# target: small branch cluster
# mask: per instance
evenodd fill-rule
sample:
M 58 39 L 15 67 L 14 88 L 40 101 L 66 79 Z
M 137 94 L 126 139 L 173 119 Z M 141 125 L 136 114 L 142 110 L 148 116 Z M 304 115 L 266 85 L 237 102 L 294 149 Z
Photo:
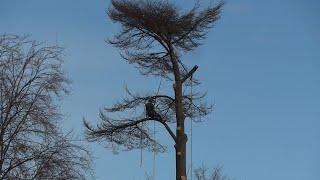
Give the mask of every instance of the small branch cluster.
M 228 177 L 228 176 L 223 174 L 222 169 L 223 168 L 217 167 L 219 168 L 214 168 L 213 171 L 208 172 L 208 169 L 204 166 L 202 166 L 195 169 L 194 174 L 196 180 L 234 180 Z

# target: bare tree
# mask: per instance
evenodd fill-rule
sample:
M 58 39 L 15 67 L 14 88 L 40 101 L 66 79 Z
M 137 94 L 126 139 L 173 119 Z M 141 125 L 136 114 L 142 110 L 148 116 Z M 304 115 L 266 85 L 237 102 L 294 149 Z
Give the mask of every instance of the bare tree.
M 208 169 L 204 166 L 202 166 L 195 169 L 194 174 L 196 180 L 232 180 L 232 179 L 222 173 L 222 169 L 218 167 L 219 168 L 214 168 L 213 171 L 209 172 L 208 173 Z
M 169 82 L 173 82 L 174 95 L 154 93 L 142 95 L 133 93 L 127 90 L 128 96 L 117 103 L 101 112 L 100 116 L 102 120 L 101 124 L 94 127 L 84 121 L 87 131 L 87 137 L 89 141 L 102 141 L 106 140 L 110 144 L 117 144 L 127 150 L 138 148 L 146 148 L 152 151 L 165 151 L 164 145 L 154 139 L 152 135 L 153 132 L 149 125 L 151 121 L 155 121 L 163 125 L 170 135 L 175 144 L 176 156 L 176 180 L 186 179 L 186 150 L 187 136 L 185 133 L 185 122 L 186 118 L 196 119 L 198 117 L 206 116 L 211 110 L 211 106 L 207 106 L 202 100 L 204 95 L 200 93 L 186 94 L 184 89 L 190 87 L 191 83 L 195 85 L 199 84 L 198 80 L 192 77 L 198 66 L 195 66 L 190 70 L 181 58 L 182 54 L 193 50 L 200 45 L 201 40 L 205 39 L 207 32 L 219 18 L 223 3 L 210 6 L 200 11 L 197 5 L 190 10 L 185 12 L 167 1 L 143 0 L 136 1 L 132 0 L 111 0 L 112 4 L 108 12 L 109 17 L 115 22 L 122 24 L 122 30 L 111 39 L 109 43 L 122 50 L 121 56 L 129 63 L 135 65 L 143 75 L 154 75 L 165 79 Z M 147 116 L 130 116 L 131 112 L 137 109 L 142 109 L 146 104 Z M 114 118 L 105 113 L 124 113 L 123 115 L 130 115 L 126 118 Z M 176 123 L 176 133 L 170 128 L 169 123 Z M 151 112 L 147 112 L 151 109 L 157 113 Z M 150 104 L 154 105 L 150 109 Z
M 46 46 L 31 40 L 27 36 L 5 35 L 1 35 L 0 38 L 0 179 L 21 179 L 25 180 L 30 179 L 85 179 L 90 176 L 90 160 L 89 152 L 81 145 L 72 142 L 71 135 L 63 135 L 57 124 L 62 117 L 58 110 L 57 102 L 63 98 L 68 92 L 68 87 L 69 81 L 65 76 L 61 68 L 62 62 L 61 58 L 62 52 L 62 48 L 55 46 Z

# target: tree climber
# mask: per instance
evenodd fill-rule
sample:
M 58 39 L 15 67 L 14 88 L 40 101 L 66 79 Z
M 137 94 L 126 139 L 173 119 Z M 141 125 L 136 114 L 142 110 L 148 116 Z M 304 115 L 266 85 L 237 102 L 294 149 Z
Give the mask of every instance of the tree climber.
M 147 117 L 154 119 L 158 119 L 161 120 L 161 116 L 155 111 L 154 103 L 154 99 L 150 98 L 149 98 L 145 106 L 146 112 Z

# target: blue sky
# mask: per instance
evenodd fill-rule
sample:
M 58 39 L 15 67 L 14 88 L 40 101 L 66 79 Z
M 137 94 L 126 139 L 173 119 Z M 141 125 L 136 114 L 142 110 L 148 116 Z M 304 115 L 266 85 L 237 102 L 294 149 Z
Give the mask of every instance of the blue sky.
M 200 89 L 208 92 L 207 101 L 216 103 L 215 111 L 200 124 L 194 124 L 193 151 L 194 165 L 206 164 L 208 167 L 223 166 L 225 173 L 240 180 L 320 180 L 320 70 L 320 25 L 319 16 L 320 2 L 315 0 L 271 0 L 267 1 L 257 0 L 228 0 L 221 19 L 211 31 L 201 47 L 183 57 L 189 66 L 196 64 L 201 67 L 195 76 L 203 81 Z M 99 109 L 109 105 L 124 95 L 124 83 L 134 91 L 156 90 L 159 79 L 141 77 L 137 70 L 120 59 L 118 51 L 103 41 L 117 32 L 119 26 L 110 22 L 105 13 L 110 1 L 98 0 L 94 1 L 84 0 L 73 1 L 69 0 L 30 0 L 26 1 L 12 0 L 0 0 L 0 34 L 31 34 L 33 39 L 50 43 L 57 42 L 66 48 L 64 69 L 73 81 L 71 95 L 64 100 L 61 109 L 66 115 L 61 125 L 66 131 L 72 129 L 80 135 L 83 131 L 82 118 L 85 117 L 92 122 L 98 120 Z M 104 180 L 143 179 L 145 172 L 151 173 L 152 167 L 152 153 L 143 152 L 143 166 L 139 167 L 140 151 L 123 152 L 115 156 L 101 144 L 89 144 L 95 157 L 94 166 L 97 178 Z M 174 154 L 172 142 L 164 140 L 169 137 L 158 127 L 157 137 L 168 145 L 168 153 L 156 155 L 156 179 L 174 179 Z M 176 3 L 184 8 L 191 7 L 193 1 L 177 1 Z M 163 84 L 163 91 L 170 91 L 171 84 Z M 200 0 L 200 4 L 206 5 L 208 1 Z

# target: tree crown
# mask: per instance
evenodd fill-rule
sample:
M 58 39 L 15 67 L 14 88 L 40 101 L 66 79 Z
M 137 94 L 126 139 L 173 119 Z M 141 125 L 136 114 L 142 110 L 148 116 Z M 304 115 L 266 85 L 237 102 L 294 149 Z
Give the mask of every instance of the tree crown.
M 180 62 L 182 72 L 186 72 L 186 66 L 180 60 L 178 55 L 181 50 L 186 52 L 190 51 L 199 46 L 206 35 L 208 31 L 219 18 L 223 4 L 221 1 L 219 4 L 210 6 L 203 10 L 199 10 L 199 6 L 195 6 L 189 11 L 183 12 L 173 4 L 166 1 L 144 0 L 135 1 L 129 0 L 113 0 L 108 12 L 109 16 L 113 21 L 122 24 L 122 30 L 117 34 L 108 42 L 119 48 L 125 50 L 121 56 L 130 63 L 136 64 L 142 74 L 150 74 L 163 76 L 169 78 L 168 73 L 172 73 L 174 68 L 171 61 L 174 59 Z

